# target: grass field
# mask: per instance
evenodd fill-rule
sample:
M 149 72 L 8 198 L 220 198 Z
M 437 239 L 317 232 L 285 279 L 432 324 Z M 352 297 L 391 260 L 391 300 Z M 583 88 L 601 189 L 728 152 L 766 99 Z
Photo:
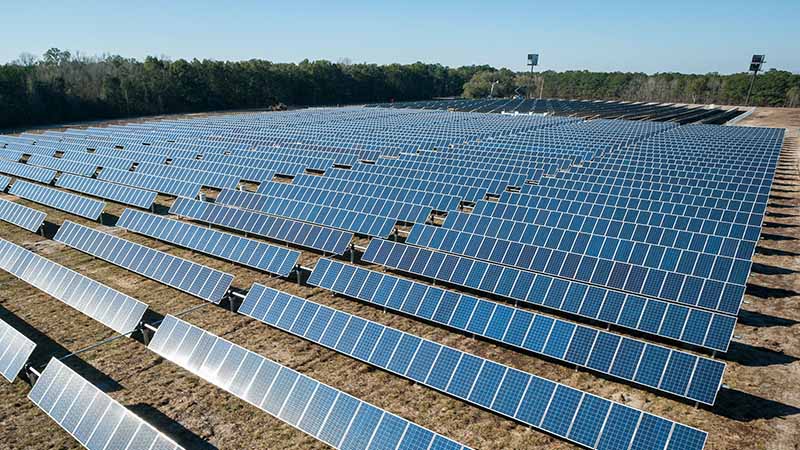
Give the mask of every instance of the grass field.
M 234 274 L 234 287 L 245 289 L 258 282 L 509 365 L 709 432 L 708 449 L 800 449 L 800 224 L 800 131 L 800 110 L 761 108 L 738 125 L 787 127 L 787 139 L 778 168 L 742 312 L 735 333 L 737 340 L 726 355 L 719 356 L 728 363 L 723 388 L 714 408 L 699 407 L 551 361 L 521 353 L 380 310 L 324 291 L 231 264 L 8 196 L 1 196 L 46 212 L 50 223 L 59 224 L 66 219 L 119 234 L 130 240 Z M 325 445 L 159 357 L 135 339 L 120 339 L 69 360 L 71 367 L 185 447 L 195 449 L 317 449 Z M 213 333 L 453 439 L 479 449 L 568 449 L 570 444 L 308 342 L 211 304 L 187 315 L 183 318 Z M 34 363 L 43 365 L 51 355 L 61 356 L 113 335 L 109 329 L 4 272 L 0 274 L 0 317 L 38 343 Z M 0 236 L 143 301 L 158 315 L 177 313 L 203 301 L 6 223 L 0 223 Z M 19 380 L 12 384 L 0 383 L 0 449 L 72 449 L 80 446 L 26 398 L 30 386 Z M 304 250 L 301 264 L 312 267 L 320 255 Z M 118 217 L 125 207 L 109 203 L 105 213 Z M 170 200 L 159 196 L 158 204 L 169 207 Z

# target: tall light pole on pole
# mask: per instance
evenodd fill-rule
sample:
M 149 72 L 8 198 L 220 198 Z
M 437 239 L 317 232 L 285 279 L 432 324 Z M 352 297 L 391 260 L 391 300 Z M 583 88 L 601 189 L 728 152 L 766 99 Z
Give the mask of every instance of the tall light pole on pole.
M 530 66 L 530 83 L 533 87 L 534 77 L 533 75 L 534 71 L 534 67 L 538 65 L 539 54 L 527 54 L 527 65 Z M 529 99 L 533 99 L 533 96 L 530 89 L 528 89 L 528 95 Z M 541 90 L 540 95 L 541 97 Z
M 749 106 L 752 91 L 757 74 L 762 68 L 762 67 L 766 62 L 765 55 L 754 54 L 752 57 L 749 69 L 752 73 L 752 75 L 746 99 L 746 105 L 744 106 Z

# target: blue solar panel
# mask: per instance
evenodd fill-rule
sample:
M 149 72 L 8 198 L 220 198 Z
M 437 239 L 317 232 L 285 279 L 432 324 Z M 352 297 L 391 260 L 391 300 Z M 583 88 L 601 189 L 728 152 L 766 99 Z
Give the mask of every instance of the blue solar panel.
M 247 266 L 283 276 L 288 276 L 296 266 L 300 255 L 299 251 L 291 250 L 199 226 L 178 221 L 126 208 L 115 226 L 141 234 L 215 256 Z
M 32 232 L 37 232 L 45 221 L 46 213 L 10 201 L 5 199 L 0 199 L 0 220 L 7 222 L 25 229 Z
M 169 165 L 146 163 L 140 163 L 136 169 L 137 173 L 149 174 L 165 178 L 187 181 L 218 189 L 235 189 L 239 184 L 240 178 L 236 176 L 183 168 Z
M 151 350 L 286 423 L 337 449 L 384 449 L 391 448 L 414 449 L 461 450 L 467 448 L 460 444 L 331 387 L 170 315 L 160 325 L 149 345 Z
M 253 193 L 242 191 L 223 190 L 217 199 L 221 203 L 267 212 L 270 211 L 275 200 L 288 200 L 332 207 L 354 212 L 363 213 L 394 219 L 402 222 L 415 223 L 425 222 L 433 212 L 431 207 L 338 192 L 274 182 L 264 182 L 259 188 L 259 193 Z
M 17 180 L 9 191 L 10 194 L 47 206 L 57 209 L 92 220 L 97 220 L 101 215 L 105 206 L 104 202 L 84 197 L 78 195 L 31 183 L 25 181 Z
M 716 266 L 712 257 L 701 257 L 698 252 L 659 248 L 647 253 L 645 244 L 635 245 L 629 241 L 599 237 L 575 242 L 574 233 L 556 233 L 551 236 L 549 247 L 543 240 L 534 240 L 535 245 L 527 244 L 470 233 L 416 224 L 406 240 L 409 244 L 432 248 L 496 263 L 664 300 L 736 315 L 744 295 L 746 277 L 749 273 L 750 261 L 725 259 Z M 711 278 L 711 273 L 717 267 L 721 280 Z M 573 242 L 578 245 L 577 251 L 572 251 Z
M 48 169 L 32 166 L 25 164 L 0 160 L 0 172 L 10 175 L 43 183 L 48 184 L 56 177 L 56 171 Z
M 52 358 L 28 395 L 29 399 L 83 446 L 89 450 L 136 449 L 182 450 L 183 448 L 124 407 L 119 403 L 83 378 L 56 358 Z
M 633 440 L 637 434 L 637 424 L 646 417 L 658 420 L 669 421 L 521 371 L 373 322 L 255 283 L 240 308 L 240 312 L 270 325 L 401 376 L 405 377 L 473 404 L 574 442 L 584 442 L 591 448 L 608 448 L 594 444 L 599 440 Z M 706 433 L 674 422 L 669 431 L 679 430 L 692 436 L 696 440 L 686 449 L 703 449 Z M 629 419 L 630 428 L 623 428 L 613 423 L 603 423 L 608 407 Z M 585 403 L 605 405 L 605 409 L 596 407 L 578 414 L 578 407 Z M 659 436 L 674 445 L 668 431 Z M 589 435 L 595 439 L 585 439 Z
M 11 182 L 11 178 L 6 176 L 0 175 L 0 191 L 5 191 L 5 190 Z
M 134 162 L 132 159 L 120 158 L 76 151 L 68 151 L 63 154 L 62 158 L 66 160 L 76 161 L 105 169 L 115 169 L 125 171 L 129 170 L 133 166 Z
M 66 174 L 62 174 L 57 181 L 56 186 L 124 204 L 146 209 L 151 208 L 157 196 L 156 192 L 131 187 L 95 179 Z
M 352 233 L 291 220 L 257 213 L 197 200 L 177 198 L 170 209 L 169 213 L 245 232 L 334 254 L 344 254 L 353 239 Z
M 272 215 L 285 217 L 340 229 L 367 236 L 378 237 L 388 237 L 394 230 L 397 220 L 386 217 L 370 214 L 350 211 L 345 209 L 275 198 L 239 191 L 223 190 L 217 199 L 218 203 L 262 212 Z
M 34 342 L 5 322 L 0 319 L 0 375 L 3 375 L 9 382 L 13 382 L 28 360 L 36 345 Z
M 724 315 L 606 289 L 494 264 L 383 240 L 372 240 L 363 256 L 362 260 L 524 302 L 585 317 L 620 326 L 716 350 L 726 351 L 736 322 L 736 317 Z
M 112 289 L 102 284 L 5 240 L 0 239 L 0 268 L 34 287 L 59 300 L 120 333 L 128 333 L 138 326 L 147 307 L 144 303 Z
M 171 179 L 129 171 L 109 169 L 107 168 L 100 172 L 99 179 L 125 185 L 153 191 L 164 194 L 180 197 L 196 198 L 201 189 L 201 185 L 197 183 Z
M 71 247 L 172 287 L 211 302 L 219 303 L 227 293 L 233 279 L 232 275 L 125 240 L 66 220 L 58 231 L 54 239 Z
M 612 368 L 627 355 L 617 350 L 629 345 L 630 338 L 534 313 L 529 311 L 485 300 L 413 281 L 328 259 L 320 259 L 307 282 L 311 285 L 320 287 L 422 319 L 442 324 L 466 333 L 476 335 L 520 349 L 542 354 L 612 376 L 639 383 L 638 373 L 651 372 L 660 375 L 653 383 L 642 383 L 649 387 L 711 405 L 721 384 L 725 363 L 645 343 L 637 344 L 638 353 L 633 358 L 639 363 L 635 372 L 628 377 L 612 372 Z M 650 353 L 652 347 L 662 350 L 668 358 L 661 360 L 640 357 Z M 680 379 L 683 384 L 671 384 Z M 670 356 L 679 352 L 682 356 Z
M 27 164 L 55 170 L 61 172 L 75 174 L 87 177 L 92 176 L 97 170 L 97 166 L 80 162 L 47 156 L 41 155 L 33 155 L 27 160 Z

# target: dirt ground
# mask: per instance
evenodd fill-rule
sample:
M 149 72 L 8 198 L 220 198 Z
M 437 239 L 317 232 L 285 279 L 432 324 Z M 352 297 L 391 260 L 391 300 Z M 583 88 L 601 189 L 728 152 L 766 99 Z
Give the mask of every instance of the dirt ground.
M 125 238 L 235 274 L 234 287 L 247 289 L 256 281 L 509 365 L 709 432 L 708 449 L 753 449 L 776 450 L 800 449 L 800 280 L 800 176 L 797 157 L 800 110 L 759 109 L 739 125 L 793 127 L 780 161 L 743 308 L 730 352 L 719 356 L 728 363 L 723 389 L 714 408 L 699 407 L 564 365 L 477 340 L 332 294 L 139 236 L 121 231 L 22 200 L 15 200 L 48 213 L 47 222 L 58 225 L 66 219 L 122 234 Z M 72 367 L 130 409 L 189 449 L 319 449 L 327 446 L 161 358 L 134 339 L 123 338 L 67 360 Z M 571 449 L 573 445 L 498 416 L 213 305 L 209 305 L 182 317 L 194 324 L 321 381 L 477 449 Z M 33 362 L 43 365 L 51 355 L 60 356 L 85 347 L 114 334 L 109 329 L 4 272 L 0 274 L 0 317 L 38 343 Z M 0 237 L 24 246 L 149 304 L 155 316 L 179 312 L 205 302 L 6 223 L 0 223 Z M 0 381 L 0 449 L 76 449 L 80 446 L 26 398 L 30 386 L 19 379 L 12 384 Z M 302 265 L 313 266 L 320 255 L 304 250 Z M 117 217 L 124 208 L 108 202 L 107 214 Z M 168 207 L 169 200 L 159 196 L 159 203 Z

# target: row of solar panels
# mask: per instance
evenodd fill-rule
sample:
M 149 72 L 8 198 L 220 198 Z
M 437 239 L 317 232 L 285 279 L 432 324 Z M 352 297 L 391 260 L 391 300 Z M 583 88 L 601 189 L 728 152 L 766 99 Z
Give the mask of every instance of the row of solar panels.
M 167 316 L 158 328 L 148 348 L 201 376 L 285 422 L 336 448 L 414 449 L 419 448 L 452 449 L 465 448 L 455 442 L 328 386 L 171 316 Z M 33 385 L 28 398 L 87 449 L 176 449 L 181 447 L 79 375 L 58 359 L 52 358 Z M 12 382 L 34 350 L 35 343 L 4 322 L 0 321 L 0 372 Z M 65 301 L 65 297 L 56 296 L 67 292 L 48 289 L 48 282 L 30 270 L 21 268 L 19 260 L 37 259 L 55 268 L 61 267 L 3 240 L 0 244 L 0 267 L 58 298 Z M 84 285 L 90 283 L 103 287 L 83 276 Z M 139 311 L 143 312 L 141 303 L 131 303 L 139 306 Z M 190 334 L 195 340 L 184 340 Z

